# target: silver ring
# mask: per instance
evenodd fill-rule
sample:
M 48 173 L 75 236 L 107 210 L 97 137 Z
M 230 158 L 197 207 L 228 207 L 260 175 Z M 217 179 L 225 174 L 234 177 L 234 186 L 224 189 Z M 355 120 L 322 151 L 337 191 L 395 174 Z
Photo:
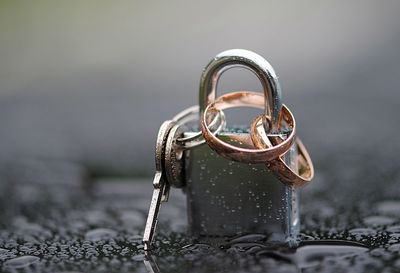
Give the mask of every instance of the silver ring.
M 188 108 L 175 115 L 172 119 L 180 125 L 182 126 L 190 122 L 198 119 L 199 115 L 199 106 L 195 105 Z M 200 131 L 195 133 L 195 134 L 191 136 L 178 138 L 176 141 L 176 145 L 177 145 L 183 149 L 191 149 L 201 145 L 206 142 L 203 136 L 201 131 Z M 214 132 L 216 134 L 225 129 L 226 122 L 225 115 L 223 111 L 219 111 L 217 115 L 213 119 L 210 123 L 209 126 Z

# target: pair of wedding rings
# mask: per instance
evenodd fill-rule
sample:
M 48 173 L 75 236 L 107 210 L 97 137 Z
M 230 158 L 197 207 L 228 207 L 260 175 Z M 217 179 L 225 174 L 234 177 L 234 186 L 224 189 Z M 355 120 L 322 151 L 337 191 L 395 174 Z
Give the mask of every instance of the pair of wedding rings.
M 294 116 L 287 106 L 281 103 L 281 89 L 274 70 L 270 64 L 260 56 L 250 51 L 239 49 L 225 51 L 215 57 L 204 70 L 200 84 L 200 122 L 202 134 L 207 144 L 216 152 L 227 159 L 243 163 L 264 164 L 273 172 L 280 181 L 287 185 L 297 187 L 303 186 L 312 180 L 314 173 L 312 161 L 305 147 L 296 135 L 296 124 Z M 218 137 L 218 133 L 211 129 L 216 117 L 227 109 L 236 107 L 251 107 L 264 109 L 264 113 L 254 119 L 250 126 L 249 131 L 254 148 L 245 148 L 234 145 Z M 220 75 L 228 69 L 237 66 L 244 67 L 254 72 L 261 82 L 264 90 L 264 94 L 255 92 L 243 91 L 229 93 L 216 98 L 216 88 Z M 297 157 L 294 164 L 286 164 L 284 155 L 294 146 L 297 150 Z

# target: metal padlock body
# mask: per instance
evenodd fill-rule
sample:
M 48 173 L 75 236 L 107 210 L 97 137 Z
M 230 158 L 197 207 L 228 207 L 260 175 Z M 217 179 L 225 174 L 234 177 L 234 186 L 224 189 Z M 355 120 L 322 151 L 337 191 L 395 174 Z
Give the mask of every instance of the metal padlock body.
M 268 170 L 264 164 L 249 164 L 233 161 L 220 156 L 205 144 L 185 152 L 186 186 L 189 225 L 189 229 L 192 235 L 207 240 L 211 237 L 229 237 L 254 233 L 268 235 L 268 241 L 280 244 L 293 243 L 299 231 L 299 214 L 298 193 L 295 188 L 284 185 Z M 206 100 L 215 95 L 215 90 L 219 75 L 225 70 L 234 66 L 238 66 L 236 60 L 240 63 L 243 59 L 237 56 L 237 51 L 231 53 L 237 58 L 226 66 L 222 65 L 216 70 L 207 73 L 207 67 L 203 75 L 200 89 L 205 88 L 202 84 L 208 84 L 212 81 L 213 86 L 207 87 L 212 89 L 211 95 L 200 92 L 200 106 L 201 114 L 207 104 Z M 266 98 L 266 103 L 273 104 L 277 108 L 264 110 L 273 118 L 281 108 L 279 83 L 260 77 L 255 70 L 250 68 L 260 79 L 264 87 L 278 92 Z M 246 133 L 236 133 L 227 132 L 217 135 L 228 142 L 238 138 L 249 147 L 253 147 L 250 135 Z M 285 154 L 285 163 L 295 169 L 297 152 L 295 145 Z M 190 136 L 195 132 L 185 132 L 185 136 Z M 243 51 L 245 55 L 249 52 L 239 50 L 239 56 Z M 220 61 L 216 58 L 209 64 Z M 229 56 L 230 51 L 222 53 Z M 275 73 L 269 65 L 268 70 Z M 203 80 L 208 76 L 209 80 Z
M 197 237 L 229 237 L 246 234 L 255 233 L 267 234 L 270 242 L 285 243 L 290 243 L 295 240 L 299 230 L 298 192 L 295 188 L 284 185 L 268 170 L 264 164 L 245 164 L 229 160 L 220 156 L 206 145 L 202 145 L 191 150 L 185 151 L 186 187 L 189 227 L 191 234 Z M 296 147 L 292 146 L 291 150 L 285 155 L 285 162 L 294 165 L 297 154 Z M 228 141 L 233 138 L 231 133 L 220 133 L 221 138 Z M 195 133 L 186 132 L 184 136 L 189 136 Z

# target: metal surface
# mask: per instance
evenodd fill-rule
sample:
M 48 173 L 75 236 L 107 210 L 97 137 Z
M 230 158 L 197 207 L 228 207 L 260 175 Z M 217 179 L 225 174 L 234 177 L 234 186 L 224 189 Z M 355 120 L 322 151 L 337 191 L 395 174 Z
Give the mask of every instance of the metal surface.
M 155 153 L 156 171 L 153 182 L 153 186 L 154 188 L 144 233 L 143 240 L 145 250 L 150 249 L 157 223 L 158 215 L 161 204 L 161 202 L 168 200 L 169 189 L 170 185 L 166 180 L 164 166 L 164 150 L 168 134 L 171 129 L 177 122 L 170 120 L 166 120 L 161 126 L 159 130 L 156 145 Z
M 257 92 L 241 91 L 239 92 L 232 92 L 221 96 L 207 106 L 201 118 L 201 128 L 205 139 L 210 147 L 220 155 L 228 159 L 244 163 L 265 163 L 270 160 L 275 159 L 287 152 L 294 142 L 296 133 L 296 127 L 295 118 L 287 106 L 283 105 L 281 113 L 282 120 L 286 122 L 286 127 L 285 129 L 280 120 L 279 126 L 280 133 L 286 135 L 283 141 L 272 146 L 254 147 L 254 145 L 246 148 L 240 147 L 228 143 L 212 132 L 208 125 L 209 115 L 212 114 L 211 118 L 213 118 L 216 112 L 231 108 L 241 107 L 264 108 L 263 104 L 265 100 L 263 95 Z
M 156 142 L 155 157 L 156 172 L 154 177 L 153 184 L 154 189 L 148 214 L 143 239 L 144 249 L 150 251 L 158 219 L 159 210 L 162 202 L 168 201 L 170 187 L 172 186 L 180 188 L 184 186 L 185 182 L 184 161 L 182 156 L 185 149 L 197 147 L 205 143 L 203 138 L 201 132 L 194 133 L 190 137 L 182 138 L 183 134 L 183 126 L 192 121 L 197 119 L 198 115 L 198 107 L 190 107 L 176 115 L 173 119 L 165 121 L 161 126 L 159 130 Z M 215 133 L 219 131 L 225 127 L 225 118 L 224 113 L 220 111 L 213 118 L 211 127 L 215 127 Z M 180 145 L 177 145 L 177 139 L 181 140 Z
M 191 235 L 202 237 L 206 241 L 213 237 L 233 236 L 250 233 L 260 233 L 268 235 L 268 242 L 282 244 L 294 244 L 299 228 L 298 191 L 293 188 L 283 184 L 262 164 L 245 164 L 232 161 L 220 156 L 207 146 L 202 146 L 185 152 L 188 202 L 188 216 Z M 253 145 L 248 133 L 220 133 L 220 137 L 227 141 L 239 142 L 248 147 Z M 294 164 L 296 156 L 296 150 L 293 146 L 285 156 L 288 163 Z M 190 136 L 191 132 L 186 132 L 184 136 Z
M 314 174 L 314 167 L 310 155 L 299 137 L 296 137 L 295 146 L 298 152 L 298 157 L 295 159 L 296 165 L 293 169 L 290 164 L 286 164 L 284 157 L 282 156 L 267 162 L 266 165 L 277 177 L 280 181 L 290 186 L 300 187 L 305 185 L 313 180 Z M 264 116 L 260 115 L 252 122 L 250 131 L 253 144 L 258 148 L 274 147 L 275 145 L 279 145 L 284 139 L 276 136 L 274 137 L 268 136 L 265 132 L 263 124 L 263 120 Z M 290 123 L 291 121 L 287 119 L 286 123 Z
M 175 124 L 169 132 L 165 147 L 165 172 L 168 183 L 173 187 L 180 188 L 184 187 L 185 183 L 184 161 L 183 158 L 183 149 L 176 145 L 177 139 L 183 136 L 183 130 L 179 124 Z
M 279 127 L 279 119 L 282 105 L 281 98 L 281 88 L 276 74 L 272 66 L 261 56 L 253 52 L 242 49 L 232 49 L 220 53 L 207 65 L 202 74 L 200 82 L 199 95 L 200 114 L 202 114 L 207 106 L 216 99 L 216 90 L 219 79 L 223 72 L 234 67 L 242 67 L 251 71 L 259 78 L 263 88 L 265 98 L 264 107 L 265 111 L 264 114 L 271 117 L 272 127 L 270 132 L 275 132 Z
M 172 119 L 178 123 L 183 126 L 198 119 L 199 113 L 199 106 L 195 105 L 188 108 L 175 115 Z M 179 137 L 176 141 L 176 145 L 183 149 L 190 149 L 204 144 L 205 142 L 201 130 L 195 134 L 189 137 Z M 219 111 L 213 118 L 209 125 L 216 134 L 225 128 L 225 115 L 223 111 Z
M 284 154 L 285 161 L 290 165 L 295 163 L 297 153 L 293 144 L 295 133 L 295 121 L 290 111 L 285 106 L 282 112 L 281 89 L 275 71 L 269 63 L 261 56 L 250 51 L 240 49 L 226 50 L 219 54 L 207 65 L 202 74 L 200 82 L 199 97 L 201 128 L 204 136 L 209 146 L 198 147 L 185 153 L 187 182 L 188 208 L 188 216 L 191 233 L 207 240 L 211 237 L 229 237 L 251 233 L 260 233 L 268 236 L 268 242 L 276 244 L 286 244 L 293 245 L 299 229 L 298 198 L 297 190 L 283 184 L 264 165 L 267 161 Z M 281 134 L 285 140 L 277 146 L 276 150 L 260 149 L 255 148 L 249 134 L 236 132 L 213 134 L 208 127 L 210 121 L 207 110 L 211 113 L 232 107 L 240 106 L 264 108 L 264 116 L 270 118 L 270 124 L 264 124 L 264 128 L 268 134 Z M 263 87 L 264 94 L 243 91 L 231 93 L 216 98 L 216 90 L 219 78 L 223 72 L 234 67 L 242 67 L 250 70 L 258 77 Z M 287 137 L 281 126 L 282 113 L 290 116 L 291 131 Z M 263 164 L 248 164 L 250 163 L 265 163 Z

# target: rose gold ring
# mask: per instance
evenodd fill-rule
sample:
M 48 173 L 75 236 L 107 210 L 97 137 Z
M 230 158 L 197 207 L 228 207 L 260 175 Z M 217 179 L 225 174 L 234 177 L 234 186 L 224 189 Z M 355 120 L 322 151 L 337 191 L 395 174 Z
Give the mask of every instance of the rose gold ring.
M 263 94 L 255 92 L 243 91 L 225 94 L 221 96 L 207 106 L 204 111 L 201 117 L 201 129 L 204 137 L 211 149 L 212 149 L 220 155 L 228 159 L 245 163 L 265 163 L 270 160 L 275 159 L 286 152 L 292 145 L 294 143 L 296 126 L 294 117 L 288 108 L 284 104 L 282 108 L 281 120 L 279 122 L 280 125 L 283 119 L 291 130 L 287 137 L 277 145 L 265 148 L 254 148 L 252 149 L 239 147 L 228 143 L 220 139 L 210 130 L 209 125 L 216 114 L 222 110 L 235 107 L 251 107 L 264 109 L 265 105 L 265 98 Z
M 297 137 L 295 142 L 297 150 L 297 157 L 292 167 L 289 167 L 286 163 L 283 155 L 266 163 L 267 167 L 275 174 L 280 181 L 287 185 L 297 187 L 303 186 L 311 181 L 314 175 L 314 170 L 311 158 L 305 147 L 299 138 Z M 263 132 L 264 130 L 263 120 L 264 116 L 261 115 L 256 117 L 252 123 L 250 128 L 251 136 L 254 146 L 261 149 L 267 147 L 276 147 L 274 145 L 282 140 L 278 138 L 268 136 Z

